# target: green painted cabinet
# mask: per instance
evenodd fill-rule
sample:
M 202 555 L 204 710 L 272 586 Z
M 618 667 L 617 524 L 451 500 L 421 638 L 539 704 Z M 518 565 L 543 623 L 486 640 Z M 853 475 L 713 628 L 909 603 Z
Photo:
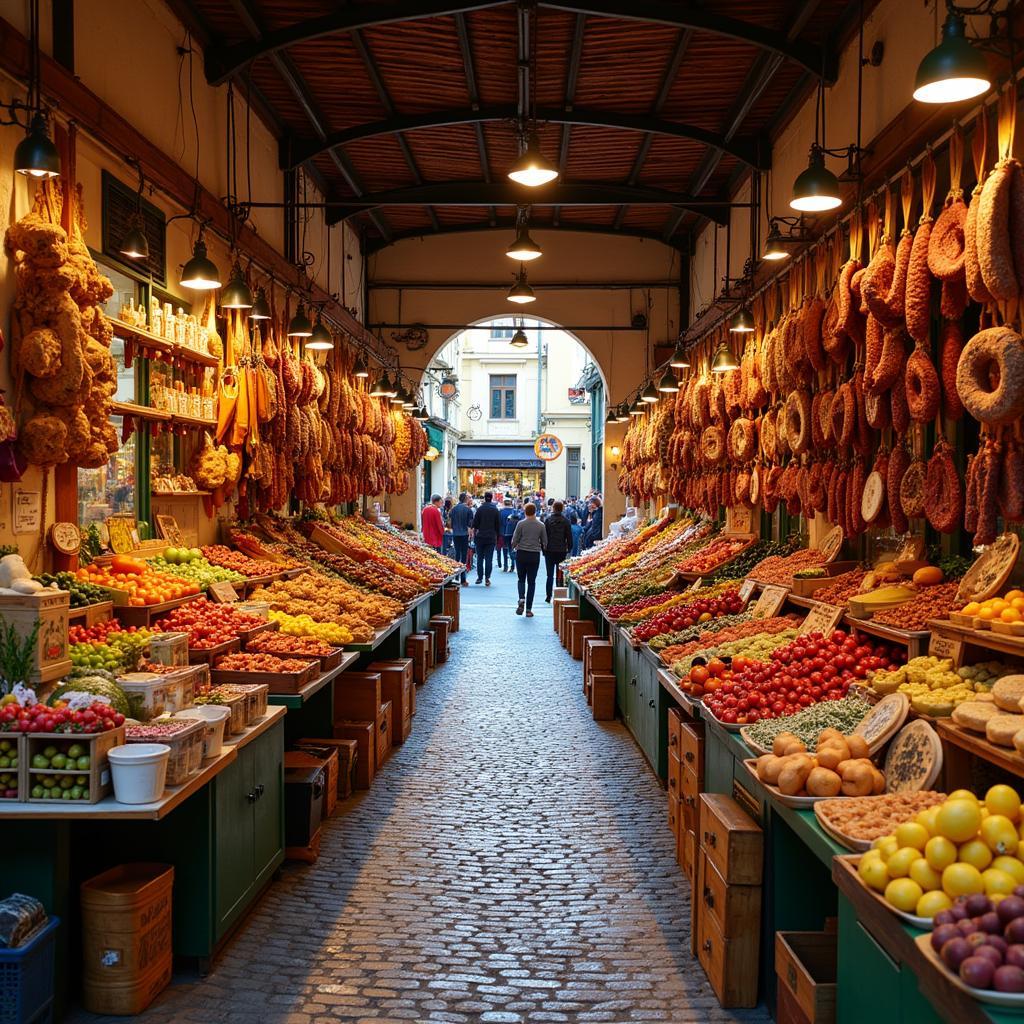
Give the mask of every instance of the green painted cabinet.
M 219 941 L 233 925 L 267 881 L 282 860 L 284 843 L 283 793 L 283 737 L 281 729 L 273 729 L 239 750 L 237 760 L 214 779 L 215 913 L 214 941 Z

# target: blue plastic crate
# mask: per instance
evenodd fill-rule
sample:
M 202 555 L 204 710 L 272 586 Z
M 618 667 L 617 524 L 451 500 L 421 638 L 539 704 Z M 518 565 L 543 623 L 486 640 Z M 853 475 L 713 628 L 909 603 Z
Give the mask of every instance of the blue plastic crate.
M 54 979 L 56 935 L 60 918 L 50 917 L 46 925 L 26 944 L 13 949 L 0 948 L 0 1024 L 49 1024 L 53 1018 Z

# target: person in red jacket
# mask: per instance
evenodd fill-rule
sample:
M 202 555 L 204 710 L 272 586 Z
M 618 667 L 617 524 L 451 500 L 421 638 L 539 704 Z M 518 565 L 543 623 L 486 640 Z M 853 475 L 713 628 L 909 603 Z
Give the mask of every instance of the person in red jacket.
M 421 513 L 421 531 L 424 542 L 433 548 L 439 553 L 442 551 L 444 535 L 444 526 L 440 508 L 442 500 L 440 494 L 433 494 L 429 504 L 424 507 Z

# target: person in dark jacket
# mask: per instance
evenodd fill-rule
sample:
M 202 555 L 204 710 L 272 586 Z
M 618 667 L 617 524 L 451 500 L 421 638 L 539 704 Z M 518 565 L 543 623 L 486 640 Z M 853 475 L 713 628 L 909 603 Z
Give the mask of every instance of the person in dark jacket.
M 500 512 L 492 500 L 493 494 L 489 490 L 484 496 L 484 501 L 476 511 L 472 525 L 476 549 L 478 575 L 475 584 L 485 583 L 490 586 L 494 551 L 500 526 Z
M 603 537 L 603 511 L 600 499 L 595 496 L 588 501 L 589 517 L 585 526 L 581 540 L 583 549 L 591 548 L 594 543 Z
M 508 573 L 515 572 L 517 568 L 517 554 L 511 543 L 516 526 L 525 517 L 520 502 L 516 501 L 515 507 L 508 509 L 502 509 L 502 527 L 504 538 L 504 548 L 507 558 L 506 563 L 502 567 L 503 571 Z M 506 510 L 509 515 L 505 515 Z
M 557 566 L 565 559 L 572 547 L 573 539 L 571 525 L 563 514 L 564 504 L 560 501 L 554 501 L 552 511 L 545 521 L 546 535 L 546 545 L 544 552 L 546 571 L 546 603 L 551 603 L 554 582 Z
M 454 553 L 453 557 L 463 565 L 461 580 L 462 586 L 468 586 L 465 569 L 468 557 L 470 535 L 474 516 L 474 510 L 469 500 L 469 495 L 463 491 L 459 496 L 459 502 L 452 510 L 450 518 L 453 537 Z

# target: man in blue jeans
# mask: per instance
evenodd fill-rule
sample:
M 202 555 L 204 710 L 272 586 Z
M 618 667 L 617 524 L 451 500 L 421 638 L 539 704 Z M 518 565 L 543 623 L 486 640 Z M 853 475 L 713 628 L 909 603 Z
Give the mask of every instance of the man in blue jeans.
M 468 493 L 462 492 L 459 496 L 458 504 L 453 507 L 450 518 L 454 551 L 453 558 L 462 563 L 463 569 L 461 580 L 462 587 L 468 586 L 465 569 L 468 557 L 468 548 L 474 515 L 474 510 L 470 503 Z
M 503 506 L 499 511 L 499 534 L 504 542 L 498 549 L 498 565 L 500 570 L 505 571 L 511 563 L 511 554 L 510 544 L 511 530 L 506 531 L 506 525 L 513 512 L 513 500 L 509 497 L 505 497 Z
M 512 547 L 511 541 L 517 525 L 524 517 L 520 502 L 516 500 L 515 507 L 508 509 L 509 515 L 502 520 L 502 527 L 504 535 L 504 550 L 507 555 L 507 559 L 503 567 L 503 571 L 510 573 L 517 571 L 517 553 Z
M 486 581 L 485 586 L 490 586 L 494 551 L 500 526 L 500 513 L 492 499 L 492 492 L 488 491 L 484 496 L 484 502 L 476 510 L 472 524 L 476 547 L 477 565 L 477 574 L 476 585 Z

